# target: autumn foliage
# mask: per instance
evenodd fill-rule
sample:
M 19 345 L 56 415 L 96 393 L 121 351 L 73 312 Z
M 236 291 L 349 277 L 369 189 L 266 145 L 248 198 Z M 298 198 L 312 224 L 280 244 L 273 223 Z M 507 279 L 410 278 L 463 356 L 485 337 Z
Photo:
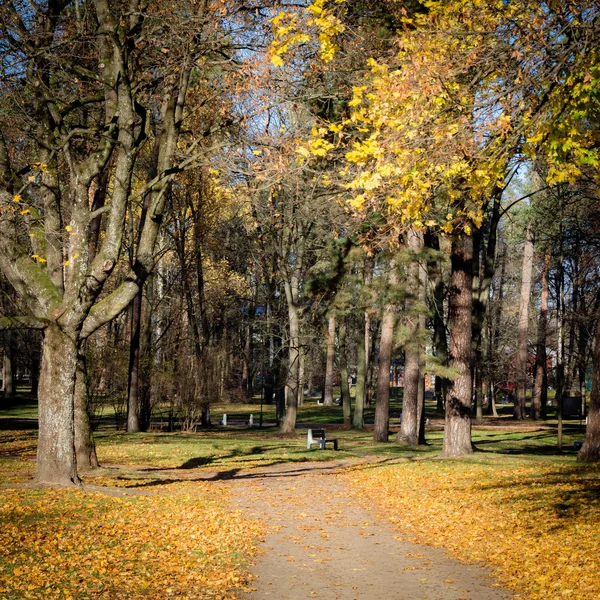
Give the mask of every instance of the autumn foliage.
M 350 471 L 344 476 L 356 491 L 356 496 L 371 505 L 409 539 L 447 549 L 452 555 L 469 562 L 482 562 L 490 565 L 497 580 L 528 600 L 568 598 L 584 600 L 600 596 L 598 574 L 600 547 L 597 525 L 600 520 L 600 503 L 597 492 L 600 481 L 600 469 L 592 467 L 581 467 L 570 461 L 511 459 L 505 456 L 460 463 L 451 461 L 415 461 L 374 469 Z

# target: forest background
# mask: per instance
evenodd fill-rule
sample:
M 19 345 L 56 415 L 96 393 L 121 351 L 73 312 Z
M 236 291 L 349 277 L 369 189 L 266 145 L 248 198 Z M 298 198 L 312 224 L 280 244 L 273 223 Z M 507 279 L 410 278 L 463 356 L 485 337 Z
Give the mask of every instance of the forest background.
M 402 423 L 395 442 L 414 446 L 424 441 L 426 383 L 435 393 L 438 410 L 445 415 L 444 456 L 471 454 L 471 422 L 494 410 L 500 393 L 514 401 L 514 418 L 544 419 L 549 401 L 561 406 L 565 397 L 582 397 L 589 414 L 580 460 L 597 461 L 600 455 L 598 229 L 598 11 L 596 2 L 314 2 L 310 4 L 213 2 L 96 2 L 5 3 L 2 8 L 2 126 L 0 142 L 0 268 L 2 272 L 2 341 L 5 395 L 10 396 L 19 377 L 27 376 L 39 398 L 38 481 L 78 483 L 78 467 L 97 466 L 92 430 L 101 404 L 111 404 L 117 426 L 132 432 L 153 428 L 153 415 L 167 414 L 168 427 L 189 430 L 211 425 L 210 404 L 248 399 L 260 389 L 265 403 L 279 402 L 280 433 L 293 434 L 305 390 L 322 389 L 324 405 L 332 405 L 337 383 L 346 426 L 363 429 L 365 407 L 375 403 L 374 440 L 388 441 L 390 377 L 403 384 Z M 356 379 L 352 401 L 347 381 Z

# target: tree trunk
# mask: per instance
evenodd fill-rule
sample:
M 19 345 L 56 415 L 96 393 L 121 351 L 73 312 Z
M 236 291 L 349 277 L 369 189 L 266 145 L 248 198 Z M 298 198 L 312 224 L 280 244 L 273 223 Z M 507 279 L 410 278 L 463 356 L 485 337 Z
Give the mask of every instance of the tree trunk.
M 13 397 L 15 392 L 14 387 L 13 364 L 13 359 L 12 336 L 11 331 L 5 332 L 6 342 L 3 360 L 3 377 L 4 397 L 9 398 Z
M 286 297 L 288 301 L 289 345 L 288 368 L 286 380 L 286 397 L 287 403 L 285 416 L 280 429 L 281 434 L 294 434 L 297 419 L 299 378 L 300 362 L 299 331 L 299 321 L 298 308 L 295 303 L 292 291 L 292 286 L 287 282 L 285 282 Z
M 415 293 L 410 310 L 411 314 L 408 318 L 408 328 L 410 332 L 410 336 L 405 345 L 405 367 L 401 427 L 396 437 L 396 442 L 404 444 L 417 445 L 419 438 L 419 383 L 421 376 L 421 363 L 422 343 L 420 339 L 422 334 L 420 326 L 422 321 L 420 313 L 425 309 L 420 305 L 421 297 L 421 291 L 423 284 L 420 274 L 419 254 L 423 248 L 423 235 L 412 228 L 407 235 L 407 244 L 413 253 L 409 270 L 409 284 Z
M 435 354 L 440 364 L 446 368 L 448 365 L 448 347 L 444 314 L 444 281 L 441 268 L 441 258 L 435 257 L 428 262 L 428 272 L 429 281 L 432 282 L 433 293 L 431 295 L 431 308 L 433 327 L 433 346 L 435 350 Z M 437 402 L 436 412 L 443 415 L 448 384 L 447 378 L 436 375 L 435 380 L 435 394 Z M 426 245 L 433 250 L 439 252 L 439 237 L 429 234 L 425 238 Z
M 84 355 L 81 352 L 78 359 L 74 395 L 74 414 L 75 446 L 76 450 L 77 466 L 81 468 L 95 468 L 99 467 L 88 410 L 88 387 L 87 374 Z
M 335 332 L 336 320 L 335 315 L 330 315 L 329 320 L 326 355 L 326 365 L 323 402 L 327 406 L 333 406 L 334 363 L 335 359 Z
M 492 365 L 497 355 L 497 351 L 500 345 L 500 339 L 504 298 L 504 292 L 506 281 L 507 246 L 502 244 L 499 258 L 500 276 L 497 294 L 498 298 L 495 301 L 495 310 L 493 315 L 491 327 L 489 353 L 488 357 L 490 365 Z M 498 388 L 493 385 L 492 408 L 493 416 L 498 417 L 496 406 L 496 400 Z M 497 293 L 494 292 L 494 299 Z
M 596 331 L 596 338 L 593 356 L 593 364 L 592 387 L 585 440 L 577 458 L 578 462 L 600 462 L 600 319 L 598 319 Z
M 544 263 L 542 271 L 541 290 L 541 303 L 538 324 L 538 334 L 537 338 L 535 384 L 532 396 L 531 405 L 531 418 L 535 420 L 539 419 L 542 414 L 545 416 L 545 409 L 547 401 L 547 372 L 546 365 L 547 359 L 546 354 L 547 320 L 549 289 L 550 250 L 546 249 Z
M 74 419 L 74 392 L 78 359 L 78 350 L 74 341 L 70 338 L 55 325 L 51 325 L 46 328 L 44 336 L 42 364 L 39 385 L 39 393 L 44 401 L 39 403 L 39 434 L 37 454 L 36 477 L 40 483 L 63 485 L 79 484 L 75 446 Z
M 450 366 L 458 372 L 449 388 L 446 406 L 445 426 L 442 455 L 447 457 L 467 455 L 472 453 L 470 408 L 471 404 L 472 380 L 471 369 L 472 337 L 472 241 L 470 236 L 462 234 L 452 239 L 451 262 L 451 280 L 449 306 L 450 349 Z
M 367 366 L 366 362 L 365 325 L 365 314 L 361 310 L 358 314 L 357 341 L 357 382 L 355 390 L 355 401 L 353 419 L 353 427 L 357 429 L 364 429 L 364 406 L 366 387 Z
M 141 323 L 142 290 L 140 290 L 133 300 L 131 306 L 131 332 L 130 345 L 129 368 L 128 391 L 127 418 L 127 433 L 135 433 L 140 431 L 139 414 L 139 393 L 140 371 L 139 365 L 140 357 Z
M 348 368 L 346 350 L 346 326 L 345 322 L 341 322 L 339 329 L 339 354 L 340 376 L 341 397 L 343 410 L 344 424 L 345 427 L 351 427 L 351 403 L 350 390 L 348 378 Z
M 528 225 L 526 233 L 526 238 L 523 255 L 522 274 L 519 309 L 518 342 L 518 347 L 516 367 L 517 383 L 517 399 L 515 405 L 514 417 L 518 419 L 524 419 L 526 415 L 526 392 L 528 380 L 527 370 L 528 356 L 528 321 L 531 290 L 534 250 L 534 239 L 532 227 Z
M 393 350 L 394 334 L 397 319 L 395 303 L 389 303 L 384 306 L 381 329 L 381 335 L 379 347 L 379 360 L 377 384 L 377 393 L 375 410 L 374 431 L 374 441 L 379 442 L 387 442 L 389 435 L 389 410 L 390 376 L 391 359 Z M 391 272 L 390 277 L 390 284 L 393 285 L 392 281 L 396 279 Z M 395 268 L 393 262 L 390 266 L 392 272 Z
M 420 375 L 419 360 L 419 354 L 418 350 L 410 349 L 405 349 L 405 364 L 401 426 L 395 441 L 398 443 L 413 445 L 418 445 L 418 392 Z

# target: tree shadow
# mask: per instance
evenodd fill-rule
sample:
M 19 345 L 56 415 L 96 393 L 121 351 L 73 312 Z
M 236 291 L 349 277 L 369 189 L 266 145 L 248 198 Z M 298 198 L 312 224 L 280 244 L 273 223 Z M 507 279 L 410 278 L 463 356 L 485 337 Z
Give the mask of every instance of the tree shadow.
M 523 492 L 516 497 L 527 500 L 532 507 L 537 507 L 547 513 L 548 520 L 556 519 L 556 526 L 552 529 L 559 529 L 563 526 L 561 521 L 578 515 L 584 511 L 589 511 L 591 506 L 596 506 L 600 508 L 600 469 L 593 467 L 590 473 L 590 465 L 573 465 L 573 466 L 539 474 L 524 477 L 520 475 L 508 478 L 503 482 L 490 483 L 483 480 L 476 485 L 476 489 L 484 491 L 521 488 Z

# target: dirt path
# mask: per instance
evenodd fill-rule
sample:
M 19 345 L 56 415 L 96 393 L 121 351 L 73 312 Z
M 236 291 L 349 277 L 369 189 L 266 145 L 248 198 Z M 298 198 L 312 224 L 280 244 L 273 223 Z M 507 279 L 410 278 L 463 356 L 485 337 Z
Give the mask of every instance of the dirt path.
M 231 488 L 237 508 L 267 523 L 270 531 L 263 545 L 263 552 L 253 569 L 255 590 L 243 597 L 250 600 L 293 600 L 311 598 L 334 600 L 505 600 L 511 597 L 508 591 L 493 586 L 493 581 L 483 568 L 461 564 L 445 556 L 443 552 L 413 544 L 395 535 L 388 523 L 357 506 L 335 466 L 316 463 L 236 474 L 223 484 Z

